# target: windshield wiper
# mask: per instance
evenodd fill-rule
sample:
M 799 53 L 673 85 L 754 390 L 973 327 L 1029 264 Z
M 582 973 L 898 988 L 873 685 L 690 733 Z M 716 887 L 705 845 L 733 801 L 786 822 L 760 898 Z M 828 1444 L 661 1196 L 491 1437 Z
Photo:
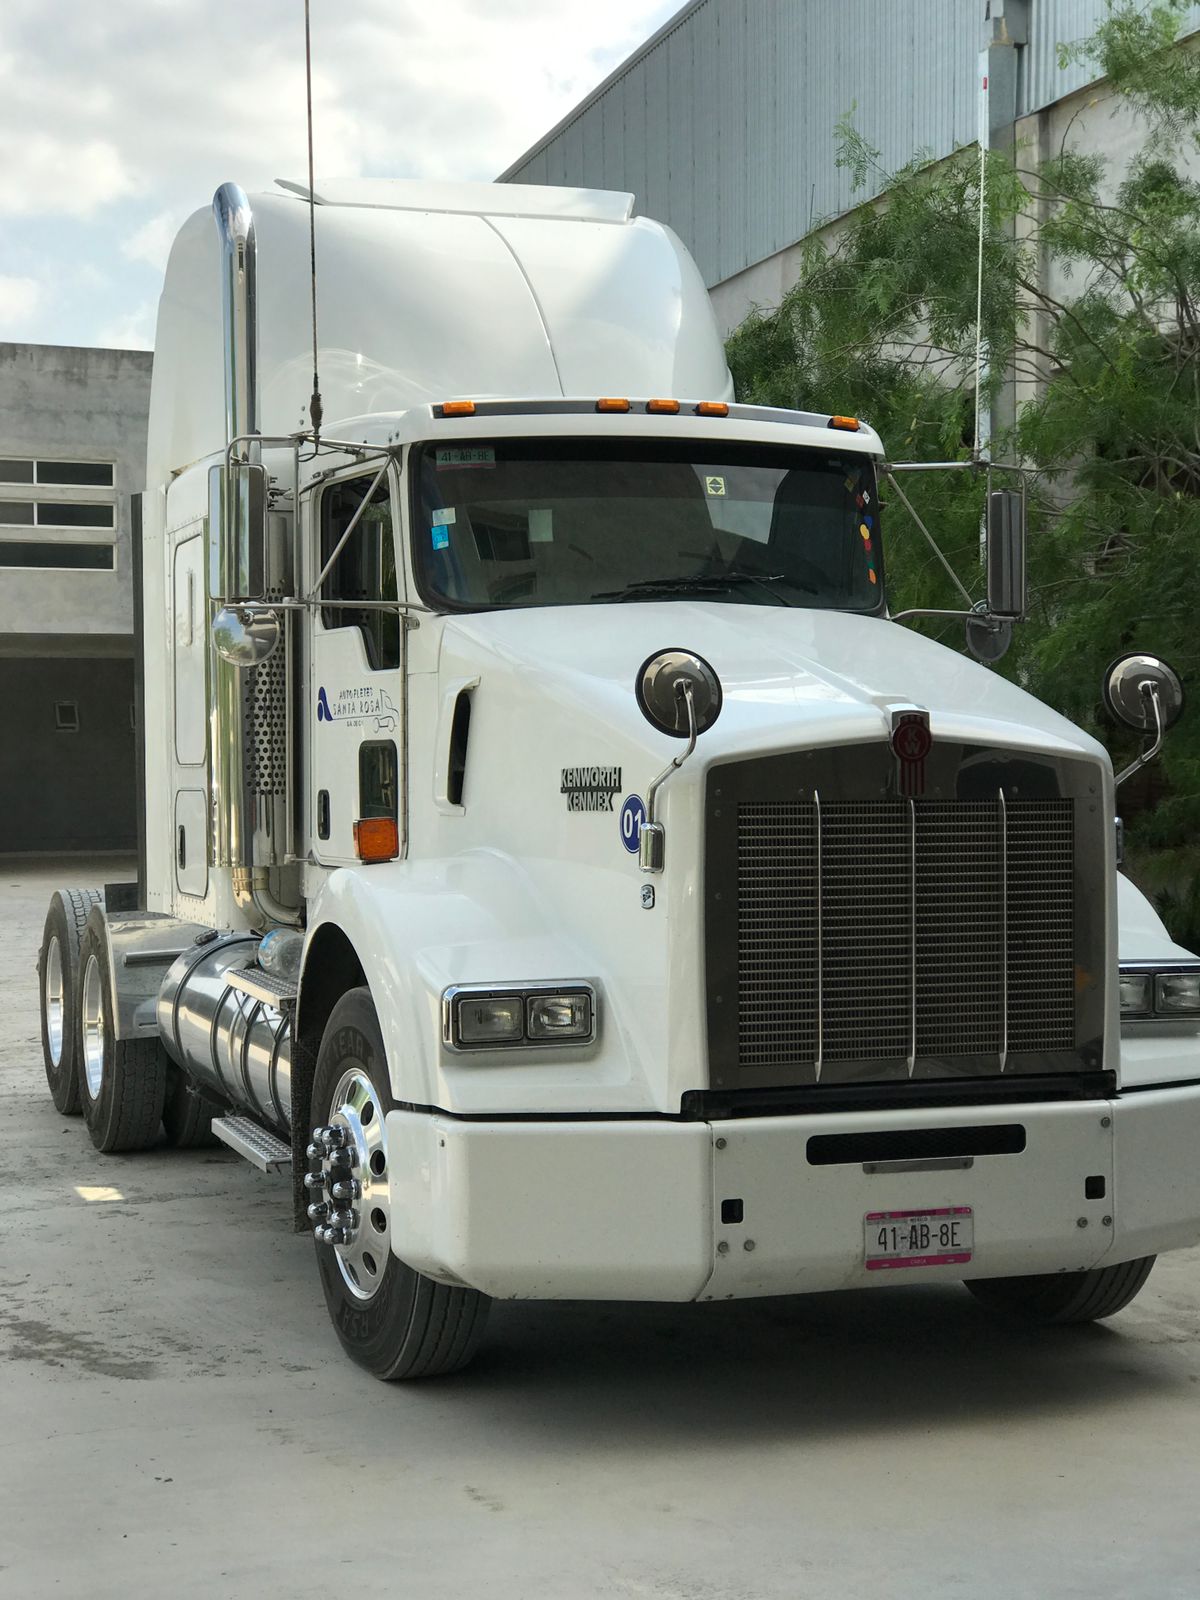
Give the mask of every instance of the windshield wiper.
M 772 583 L 784 578 L 784 574 L 760 574 L 738 569 L 732 569 L 718 573 L 640 580 L 617 590 L 595 593 L 590 597 L 594 600 L 622 600 L 644 598 L 675 593 L 720 594 L 742 583 L 753 583 L 766 589 L 778 604 L 787 606 L 788 602 L 773 589 Z

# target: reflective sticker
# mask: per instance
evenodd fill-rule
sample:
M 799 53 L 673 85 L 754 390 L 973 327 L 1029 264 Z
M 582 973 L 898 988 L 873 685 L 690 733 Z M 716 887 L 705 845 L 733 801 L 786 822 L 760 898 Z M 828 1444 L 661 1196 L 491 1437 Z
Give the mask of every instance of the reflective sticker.
M 435 453 L 436 467 L 440 470 L 448 468 L 489 468 L 495 466 L 495 450 L 491 447 L 438 447 Z
M 433 508 L 431 515 L 431 521 L 434 526 L 456 523 L 456 511 L 454 507 Z
M 448 549 L 450 542 L 450 530 L 444 523 L 432 526 L 432 548 L 436 551 Z
M 530 543 L 553 543 L 553 511 L 549 509 L 530 509 L 528 516 L 528 538 Z
M 645 805 L 640 796 L 633 794 L 625 800 L 620 815 L 620 831 L 622 844 L 629 853 L 635 853 L 639 850 L 641 825 L 645 821 L 646 813 Z
M 725 497 L 727 493 L 726 480 L 723 476 L 706 476 L 704 480 L 706 493 L 709 497 Z

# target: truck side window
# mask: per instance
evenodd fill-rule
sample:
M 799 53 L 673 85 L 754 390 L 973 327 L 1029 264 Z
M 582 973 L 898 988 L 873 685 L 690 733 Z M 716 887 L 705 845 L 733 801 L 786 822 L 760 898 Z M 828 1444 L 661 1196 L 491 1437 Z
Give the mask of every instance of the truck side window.
M 376 669 L 394 669 L 400 665 L 400 622 L 398 612 L 367 607 L 355 602 L 398 600 L 395 548 L 390 493 L 386 477 L 378 487 L 325 581 L 322 592 L 322 620 L 326 628 L 357 627 L 362 634 L 370 666 Z M 320 515 L 320 566 L 324 567 L 369 491 L 374 475 L 331 485 L 322 495 Z

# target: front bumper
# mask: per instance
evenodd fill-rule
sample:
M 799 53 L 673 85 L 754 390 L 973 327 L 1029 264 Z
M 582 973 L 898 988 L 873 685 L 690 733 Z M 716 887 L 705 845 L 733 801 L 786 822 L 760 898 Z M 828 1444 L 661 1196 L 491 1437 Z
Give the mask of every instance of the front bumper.
M 812 1292 L 902 1282 L 1081 1270 L 1200 1243 L 1200 1085 L 1141 1091 L 1105 1101 L 752 1118 L 709 1123 L 673 1121 L 469 1121 L 442 1115 L 393 1110 L 387 1119 L 393 1197 L 392 1246 L 401 1259 L 439 1281 L 470 1285 L 500 1298 L 680 1301 Z M 937 1208 L 968 1205 L 974 1213 L 975 1249 L 969 1265 L 870 1272 L 863 1265 L 863 1219 L 867 1212 Z M 836 1164 L 812 1165 L 808 1142 L 818 1136 L 947 1130 L 946 1150 L 955 1150 L 955 1130 L 1015 1126 L 1025 1130 L 1020 1153 L 973 1156 L 970 1163 L 907 1163 L 907 1170 L 851 1158 Z M 723 1202 L 741 1201 L 741 1222 L 722 1222 Z

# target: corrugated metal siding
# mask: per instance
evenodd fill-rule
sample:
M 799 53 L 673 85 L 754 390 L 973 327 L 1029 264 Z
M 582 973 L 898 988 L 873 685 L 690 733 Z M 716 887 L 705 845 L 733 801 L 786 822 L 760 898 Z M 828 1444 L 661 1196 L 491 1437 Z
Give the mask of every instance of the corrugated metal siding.
M 985 40 L 986 0 L 702 0 L 668 26 L 558 129 L 503 176 L 510 181 L 593 186 L 632 191 L 639 211 L 671 225 L 689 247 L 711 286 L 793 244 L 820 222 L 836 217 L 879 190 L 852 193 L 850 174 L 836 166 L 836 123 L 852 109 L 856 127 L 879 152 L 884 173 L 922 151 L 941 157 L 976 138 L 978 59 Z M 1021 52 L 1020 110 L 1024 115 L 1084 86 L 1090 74 L 1079 65 L 1057 69 L 1057 44 L 1089 35 L 1105 14 L 1104 0 L 1029 0 L 1030 44 Z M 1200 29 L 1200 2 L 1193 6 L 1188 25 Z

